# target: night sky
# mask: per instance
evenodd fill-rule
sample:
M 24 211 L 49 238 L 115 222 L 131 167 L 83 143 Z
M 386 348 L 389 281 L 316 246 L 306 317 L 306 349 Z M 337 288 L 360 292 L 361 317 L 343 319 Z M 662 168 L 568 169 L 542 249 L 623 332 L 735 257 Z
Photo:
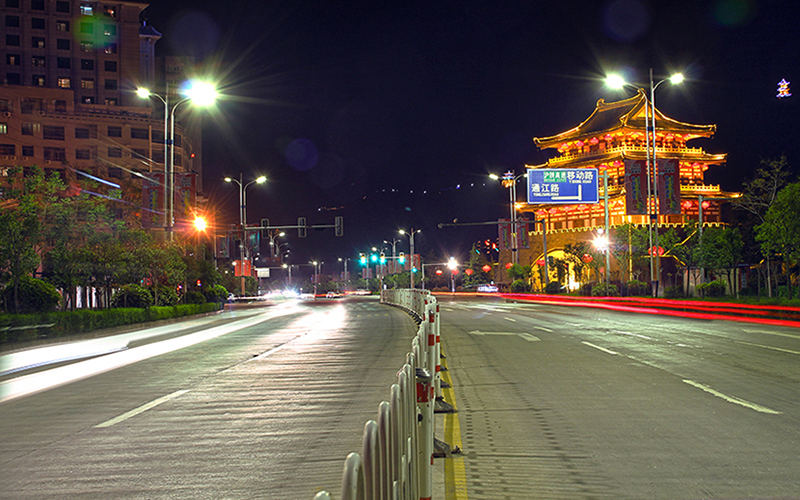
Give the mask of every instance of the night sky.
M 248 222 L 268 217 L 272 224 L 294 224 L 300 215 L 313 224 L 331 224 L 337 214 L 345 217 L 345 237 L 334 238 L 332 229 L 311 232 L 304 240 L 289 232 L 293 264 L 315 259 L 330 263 L 392 238 L 402 239 L 397 249 L 407 251 L 407 238 L 396 234 L 399 228 L 423 230 L 416 240 L 418 253 L 465 256 L 474 240 L 497 237 L 496 226 L 437 228 L 439 222 L 477 222 L 509 216 L 508 190 L 486 177 L 489 172 L 524 171 L 524 164 L 543 164 L 554 152 L 536 150 L 531 138 L 561 133 L 588 118 L 600 97 L 610 102 L 631 96 L 633 92 L 607 89 L 601 80 L 609 72 L 624 72 L 630 81 L 649 87 L 649 68 L 659 80 L 678 70 L 688 79 L 680 87 L 664 83 L 656 91 L 656 106 L 667 115 L 682 122 L 718 125 L 715 138 L 691 142 L 711 153 L 728 153 L 728 164 L 710 169 L 706 181 L 736 192 L 753 175 L 761 159 L 786 155 L 795 172 L 800 171 L 798 152 L 800 81 L 800 6 L 794 1 L 675 1 L 619 0 L 588 2 L 439 1 L 403 2 L 290 0 L 254 2 L 194 0 L 186 3 L 154 1 L 143 15 L 164 37 L 157 43 L 157 55 L 194 55 L 202 72 L 215 76 L 226 98 L 204 120 L 205 190 L 222 223 L 237 223 L 238 187 L 221 181 L 225 175 L 268 176 L 268 184 L 248 188 Z M 776 99 L 778 81 L 796 81 L 798 96 Z

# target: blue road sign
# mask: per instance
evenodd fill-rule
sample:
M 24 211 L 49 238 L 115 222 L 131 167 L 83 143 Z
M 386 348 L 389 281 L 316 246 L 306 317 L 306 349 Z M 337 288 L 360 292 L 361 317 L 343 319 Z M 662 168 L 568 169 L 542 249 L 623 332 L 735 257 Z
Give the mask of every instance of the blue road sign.
M 599 199 L 598 178 L 598 169 L 592 168 L 581 168 L 577 169 L 533 169 L 528 171 L 528 204 L 591 204 L 598 203 Z

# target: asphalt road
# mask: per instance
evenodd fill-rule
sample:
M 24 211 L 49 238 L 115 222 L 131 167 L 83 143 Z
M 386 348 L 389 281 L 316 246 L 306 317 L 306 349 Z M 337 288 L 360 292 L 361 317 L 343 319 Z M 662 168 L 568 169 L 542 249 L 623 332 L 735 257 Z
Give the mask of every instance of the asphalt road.
M 151 340 L 129 340 L 127 349 L 116 352 L 113 344 L 104 344 L 106 355 L 50 365 L 6 375 L 0 382 L 5 399 L 0 405 L 0 499 L 187 499 L 244 499 L 273 498 L 310 499 L 322 488 L 339 494 L 342 469 L 347 453 L 360 450 L 364 422 L 376 417 L 379 402 L 389 398 L 389 389 L 410 348 L 416 326 L 407 314 L 371 299 L 329 300 L 265 308 L 264 312 L 237 312 L 174 337 L 161 331 L 143 334 Z
M 609 499 L 800 498 L 800 329 L 614 312 L 604 310 L 492 301 L 440 298 L 442 317 L 442 344 L 453 383 L 463 444 L 467 497 L 477 499 Z

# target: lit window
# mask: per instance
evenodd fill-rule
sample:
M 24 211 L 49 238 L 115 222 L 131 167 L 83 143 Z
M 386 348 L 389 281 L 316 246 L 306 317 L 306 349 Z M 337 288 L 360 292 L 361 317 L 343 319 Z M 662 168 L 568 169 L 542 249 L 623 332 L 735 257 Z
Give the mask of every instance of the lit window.
M 46 61 L 44 56 L 32 56 L 32 66 L 35 67 L 45 67 L 46 65 Z
M 21 131 L 23 135 L 27 135 L 32 136 L 41 129 L 41 125 L 37 123 L 22 123 Z
M 84 104 L 94 104 L 95 102 L 95 98 L 92 96 L 84 96 L 81 98 L 81 102 Z
M 20 56 L 17 54 L 8 54 L 6 55 L 7 65 L 14 66 L 18 66 L 20 62 Z
M 57 31 L 68 32 L 70 31 L 69 21 L 64 21 L 58 20 L 60 21 L 56 21 L 56 25 Z
M 116 54 L 117 52 L 117 45 L 116 43 L 107 44 L 104 50 L 106 54 Z
M 110 106 L 117 106 L 118 104 L 118 99 L 114 98 L 105 98 L 105 105 Z
M 90 16 L 94 15 L 93 14 L 93 5 L 91 4 L 81 4 L 80 7 L 81 15 Z
M 32 48 L 41 48 L 41 49 L 45 48 L 45 38 L 41 37 L 32 37 L 32 45 L 31 43 Z
M 41 75 L 33 75 L 32 78 L 32 85 L 42 87 L 46 86 L 46 81 L 45 76 Z
M 6 123 L 0 123 L 0 134 L 7 134 L 8 132 L 8 127 Z
M 93 89 L 94 87 L 94 79 L 88 78 L 82 78 L 81 81 L 81 88 L 86 89 Z
M 57 83 L 58 87 L 67 89 L 71 88 L 71 79 L 67 77 L 59 77 L 57 81 Z
M 115 25 L 110 25 L 106 24 L 105 26 L 104 24 L 104 35 L 109 36 L 116 36 L 117 32 L 117 26 Z

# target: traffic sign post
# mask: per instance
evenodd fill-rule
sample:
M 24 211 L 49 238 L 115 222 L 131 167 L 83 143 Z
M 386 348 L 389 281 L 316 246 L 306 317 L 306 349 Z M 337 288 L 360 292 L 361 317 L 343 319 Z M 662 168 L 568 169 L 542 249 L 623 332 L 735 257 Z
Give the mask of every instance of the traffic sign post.
M 531 169 L 528 173 L 527 199 L 529 204 L 595 204 L 599 202 L 598 176 L 598 169 L 592 168 L 581 168 L 577 169 Z

